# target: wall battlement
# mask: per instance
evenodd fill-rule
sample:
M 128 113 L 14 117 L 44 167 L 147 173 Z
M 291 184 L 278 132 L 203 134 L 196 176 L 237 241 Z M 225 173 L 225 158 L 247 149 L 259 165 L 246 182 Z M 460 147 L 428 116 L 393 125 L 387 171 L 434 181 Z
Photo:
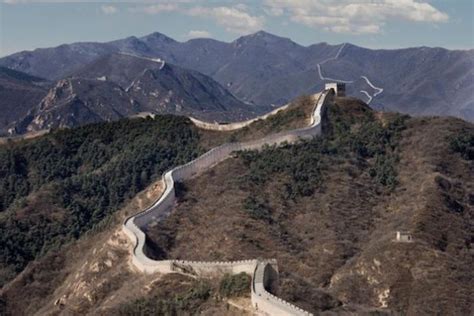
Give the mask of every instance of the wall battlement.
M 227 273 L 235 274 L 245 272 L 252 276 L 251 297 L 254 308 L 262 312 L 272 315 L 313 315 L 298 307 L 277 297 L 266 290 L 270 282 L 277 278 L 277 265 L 276 260 L 260 260 L 256 259 L 235 261 L 219 262 L 192 261 L 180 260 L 151 260 L 144 252 L 146 237 L 144 231 L 150 223 L 156 222 L 165 219 L 171 212 L 176 203 L 175 188 L 175 182 L 191 178 L 230 157 L 233 152 L 244 150 L 258 150 L 267 145 L 279 145 L 283 143 L 294 143 L 302 139 L 308 139 L 321 134 L 321 118 L 328 102 L 335 95 L 331 90 L 327 90 L 314 97 L 315 101 L 315 106 L 312 113 L 310 125 L 306 127 L 274 134 L 255 141 L 228 143 L 214 148 L 192 161 L 168 171 L 163 175 L 162 180 L 165 186 L 165 190 L 159 199 L 149 208 L 126 219 L 123 225 L 123 231 L 131 239 L 133 246 L 132 262 L 142 273 L 171 273 L 175 272 L 198 276 L 221 276 Z M 284 109 L 280 108 L 262 117 L 245 122 L 222 125 L 202 122 L 192 118 L 191 119 L 199 128 L 220 130 L 231 130 L 244 127 L 259 119 L 266 118 Z

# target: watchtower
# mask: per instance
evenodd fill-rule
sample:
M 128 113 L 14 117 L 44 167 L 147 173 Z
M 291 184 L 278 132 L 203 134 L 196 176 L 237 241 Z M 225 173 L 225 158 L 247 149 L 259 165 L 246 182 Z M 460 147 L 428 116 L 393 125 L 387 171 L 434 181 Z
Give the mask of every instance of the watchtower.
M 345 96 L 346 94 L 346 88 L 344 83 L 336 82 L 338 83 L 326 83 L 325 86 L 325 90 L 333 89 L 335 93 L 336 96 Z
M 412 242 L 413 240 L 413 239 L 410 233 L 405 231 L 397 231 L 396 236 L 396 241 L 399 242 Z

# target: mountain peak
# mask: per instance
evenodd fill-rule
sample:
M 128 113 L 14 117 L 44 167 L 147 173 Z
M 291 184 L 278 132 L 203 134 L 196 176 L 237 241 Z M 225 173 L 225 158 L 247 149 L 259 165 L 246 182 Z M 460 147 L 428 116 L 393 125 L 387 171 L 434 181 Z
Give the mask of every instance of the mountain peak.
M 282 40 L 290 40 L 287 38 L 281 37 L 270 33 L 263 30 L 261 30 L 254 33 L 242 36 L 238 39 L 262 39 L 267 40 L 265 39 Z
M 291 43 L 297 45 L 297 44 L 292 41 L 288 38 L 275 35 L 262 30 L 259 31 L 255 33 L 243 36 L 242 36 L 232 42 L 238 45 L 246 43 L 262 43 L 266 44 L 281 43 Z
M 159 32 L 154 32 L 152 33 L 147 35 L 140 38 L 142 40 L 146 42 L 150 42 L 151 41 L 155 42 L 159 41 L 160 42 L 171 43 L 176 42 L 175 40 Z
M 261 31 L 258 31 L 252 34 L 250 34 L 250 36 L 267 37 L 279 37 L 275 35 L 270 33 L 263 30 L 259 30 Z

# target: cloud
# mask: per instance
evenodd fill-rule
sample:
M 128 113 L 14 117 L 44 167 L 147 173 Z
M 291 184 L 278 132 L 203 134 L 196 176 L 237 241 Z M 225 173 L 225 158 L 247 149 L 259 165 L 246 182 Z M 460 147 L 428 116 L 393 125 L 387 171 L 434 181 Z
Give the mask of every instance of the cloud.
M 368 34 L 381 33 L 386 22 L 399 20 L 429 23 L 441 23 L 449 21 L 449 16 L 445 13 L 438 10 L 426 1 L 414 0 L 373 0 L 371 1 L 363 0 L 264 0 L 265 7 L 264 10 L 268 15 L 287 15 L 291 21 L 314 28 L 322 28 L 325 30 L 338 33 Z
M 117 13 L 118 12 L 118 8 L 112 5 L 103 5 L 101 6 L 101 10 L 104 14 L 108 15 L 112 15 Z
M 157 4 L 139 7 L 130 8 L 131 13 L 132 12 L 143 13 L 153 15 L 158 14 L 164 12 L 169 12 L 178 11 L 179 7 L 175 4 L 171 3 L 159 3 L 161 4 Z
M 284 12 L 284 10 L 282 8 L 276 7 L 264 7 L 263 9 L 266 14 L 272 16 L 277 16 L 275 17 L 282 16 Z
M 246 34 L 257 31 L 262 29 L 266 19 L 262 16 L 254 16 L 247 12 L 245 6 L 239 5 L 240 6 L 228 7 L 224 6 L 216 7 L 202 7 L 198 6 L 187 10 L 186 14 L 200 17 L 211 18 L 215 20 L 217 24 L 224 27 L 226 31 L 238 34 Z
M 187 35 L 188 38 L 207 38 L 211 37 L 211 33 L 207 31 L 203 30 L 190 30 Z
M 3 0 L 3 3 L 8 4 L 14 5 L 15 4 L 24 3 L 28 2 L 25 0 Z M 2 2 L 1 0 L 0 3 Z

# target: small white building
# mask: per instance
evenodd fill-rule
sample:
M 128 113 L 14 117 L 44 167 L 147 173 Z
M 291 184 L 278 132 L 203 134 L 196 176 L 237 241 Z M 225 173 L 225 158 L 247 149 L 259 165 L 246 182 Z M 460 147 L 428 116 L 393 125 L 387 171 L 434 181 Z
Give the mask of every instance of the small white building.
M 12 136 L 17 134 L 17 132 L 16 128 L 12 127 L 13 128 L 9 128 L 7 132 L 8 132 L 9 136 Z
M 346 88 L 344 83 L 340 83 L 339 82 L 335 83 L 326 83 L 325 86 L 325 90 L 333 89 L 335 93 L 336 96 L 345 96 L 346 94 Z
M 405 231 L 397 231 L 396 234 L 396 241 L 399 242 L 412 242 L 413 240 L 413 239 L 410 233 Z

